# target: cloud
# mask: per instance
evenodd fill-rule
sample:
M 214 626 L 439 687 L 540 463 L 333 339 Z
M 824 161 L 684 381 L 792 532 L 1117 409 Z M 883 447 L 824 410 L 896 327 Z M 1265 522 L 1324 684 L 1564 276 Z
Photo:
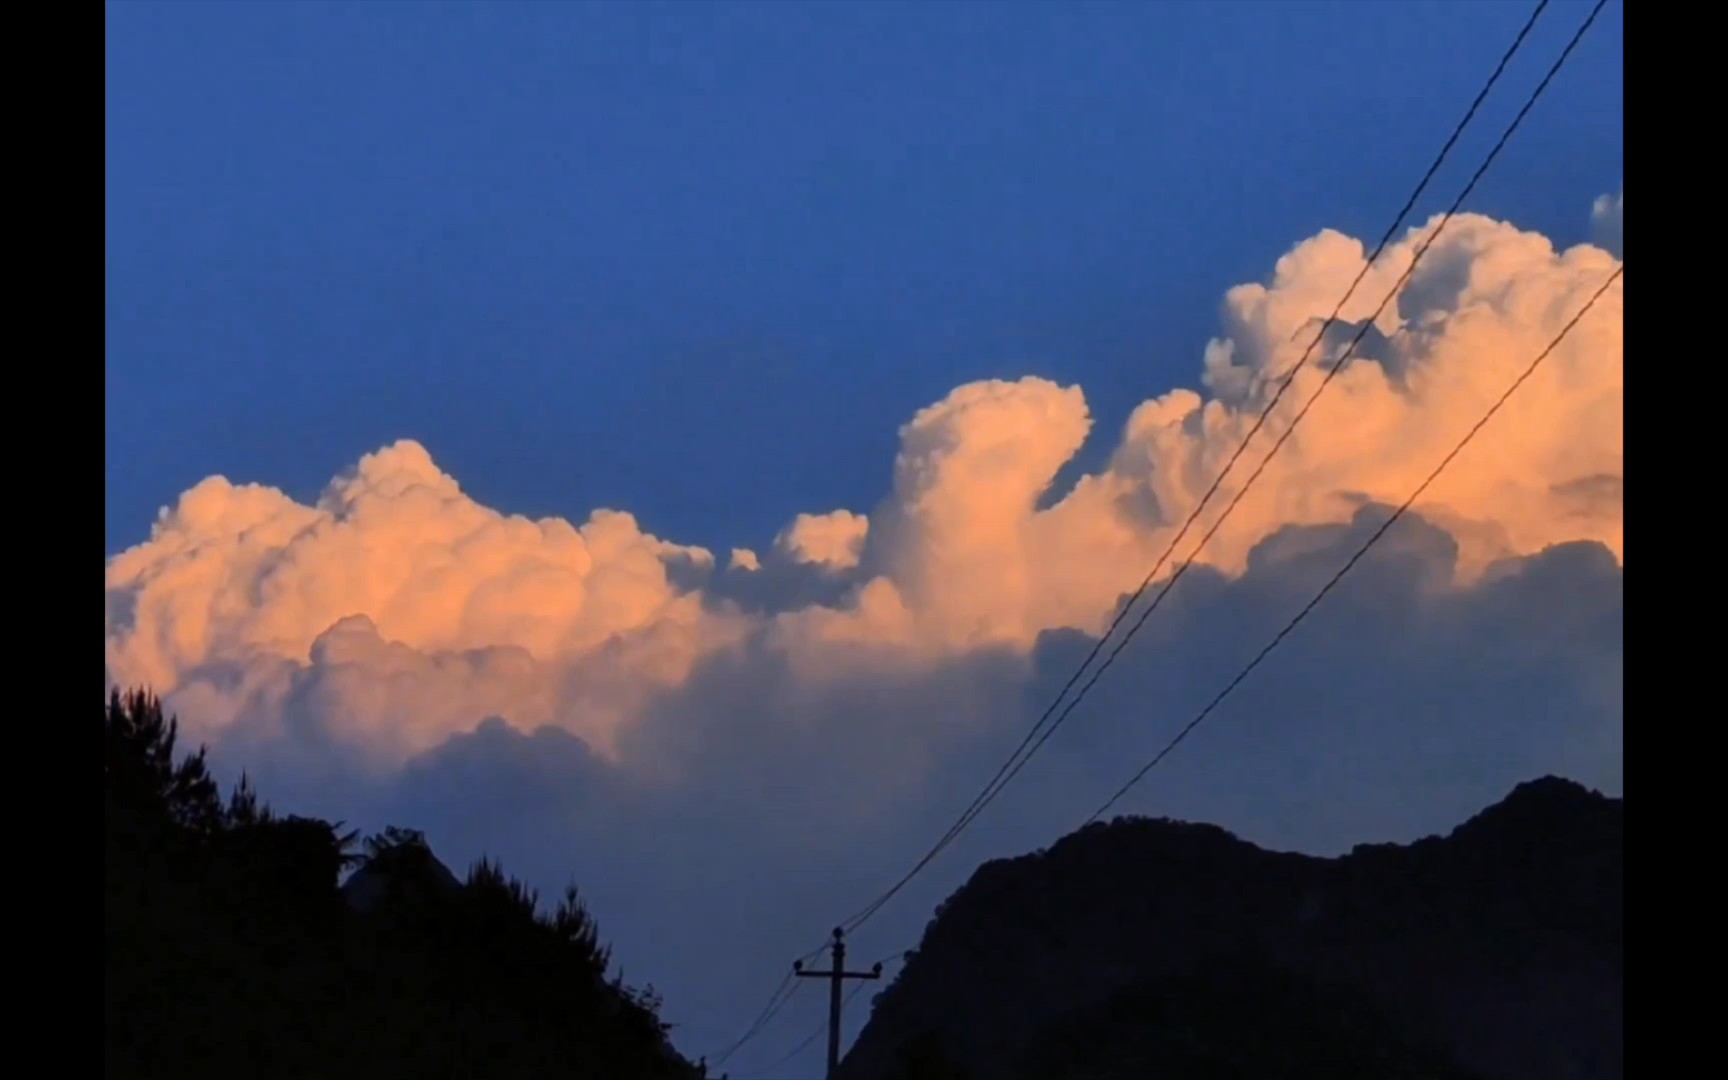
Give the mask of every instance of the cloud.
M 455 863 L 488 851 L 549 888 L 573 878 L 584 887 L 625 962 L 667 994 L 682 1046 L 701 1053 L 742 1029 L 788 959 L 814 946 L 828 927 L 896 878 L 961 809 L 1056 692 L 1089 643 L 1073 631 L 1051 631 L 1027 655 L 997 647 L 937 664 L 808 680 L 764 634 L 700 664 L 682 693 L 658 697 L 607 760 L 561 729 L 528 730 L 496 719 L 410 760 L 394 779 L 370 784 L 369 819 L 423 826 Z M 1244 688 L 1117 809 L 1219 821 L 1262 843 L 1324 852 L 1446 829 L 1528 777 L 1553 770 L 1612 791 L 1623 787 L 1622 699 L 1623 571 L 1604 546 L 1585 541 L 1499 562 L 1467 587 L 1452 585 L 1459 546 L 1442 527 L 1408 517 Z M 1356 547 L 1387 510 L 1373 505 L 1339 525 L 1285 527 L 1257 545 L 1240 577 L 1207 568 L 1190 576 L 1039 758 L 964 838 L 858 937 L 853 953 L 870 961 L 915 941 L 935 905 L 982 859 L 1040 848 L 1078 823 L 1169 738 Z M 317 798 L 354 816 L 353 792 L 297 788 L 324 770 L 301 762 L 260 777 L 279 798 Z M 776 1053 L 821 1019 L 814 1003 L 799 1001 L 760 1049 Z
M 621 956 L 653 975 L 700 1051 L 757 1006 L 762 958 L 792 955 L 905 866 L 988 777 L 1181 526 L 1363 263 L 1363 244 L 1329 230 L 1292 248 L 1266 281 L 1231 289 L 1196 373 L 1205 393 L 1176 388 L 1134 409 L 1103 467 L 1058 491 L 1053 481 L 1095 431 L 1083 389 L 1038 377 L 961 385 L 902 426 L 891 490 L 868 512 L 797 513 L 766 548 L 734 548 L 723 571 L 709 551 L 649 535 L 628 513 L 596 509 L 583 523 L 509 515 L 478 504 L 413 441 L 369 454 L 307 505 L 269 487 L 208 478 L 163 512 L 147 540 L 106 562 L 105 671 L 114 681 L 154 685 L 222 762 L 249 767 L 280 803 L 368 824 L 416 824 L 457 863 L 487 850 L 548 887 L 574 876 L 589 893 Z M 1129 807 L 1217 820 L 1262 841 L 1318 849 L 1446 827 L 1534 772 L 1559 771 L 1605 787 L 1620 786 L 1624 454 L 1622 290 L 1612 289 L 1377 551 Z M 1477 215 L 1453 218 L 1401 294 L 1096 694 L 1010 793 L 881 923 L 882 952 L 916 934 L 932 904 L 980 857 L 1037 846 L 1081 819 L 1272 634 L 1579 309 L 1616 264 L 1618 240 L 1557 251 L 1546 238 Z M 1394 245 L 1320 349 L 1330 364 L 1412 258 L 1433 220 Z M 1303 370 L 1212 506 L 1215 515 L 1324 377 L 1320 364 Z
M 775 550 L 793 563 L 817 565 L 835 570 L 847 570 L 857 566 L 862 552 L 869 525 L 867 517 L 843 509 L 824 514 L 799 514 L 775 539 Z
M 729 568 L 749 572 L 759 571 L 761 567 L 761 561 L 754 551 L 744 548 L 734 548 L 730 556 Z
M 1168 546 L 1364 260 L 1362 244 L 1325 232 L 1281 259 L 1272 283 L 1233 289 L 1224 303 L 1228 334 L 1206 349 L 1206 379 L 1217 397 L 1177 390 L 1143 404 L 1131 415 L 1107 469 L 1084 477 L 1045 510 L 1036 508 L 1048 485 L 1088 435 L 1090 421 L 1082 391 L 1037 378 L 963 386 L 904 427 L 893 493 L 874 513 L 861 566 L 869 577 L 843 609 L 809 609 L 783 614 L 787 640 L 831 663 L 825 643 L 870 643 L 927 658 L 999 643 L 1026 649 L 1040 632 L 1061 627 L 1098 632 L 1133 575 L 1122 568 L 1149 566 Z M 1615 264 L 1607 253 L 1587 245 L 1557 253 L 1546 239 L 1479 216 L 1454 218 L 1403 294 L 1201 556 L 1209 564 L 1236 574 L 1254 545 L 1279 527 L 1347 521 L 1363 503 L 1399 501 L 1439 461 L 1467 427 L 1585 302 Z M 1424 513 L 1447 524 L 1462 545 L 1458 575 L 1467 580 L 1498 559 L 1577 539 L 1596 540 L 1622 553 L 1622 515 L 1615 485 L 1623 472 L 1621 299 L 1609 294 L 1420 506 Z M 1410 262 L 1430 223 L 1393 247 L 1346 313 L 1363 319 Z M 1301 370 L 1268 427 L 1279 433 L 1325 377 L 1319 364 Z M 1266 434 L 1213 504 L 1225 505 L 1274 436 Z M 1342 334 L 1326 355 L 1336 360 Z
M 201 708 L 187 710 L 193 730 L 206 738 L 285 702 L 314 701 L 349 719 L 338 735 L 380 753 L 412 752 L 470 727 L 486 712 L 506 712 L 530 724 L 557 723 L 606 744 L 632 698 L 682 680 L 703 649 L 721 647 L 730 635 L 725 618 L 703 609 L 700 595 L 678 588 L 675 570 L 714 563 L 708 551 L 664 542 L 641 531 L 630 514 L 598 510 L 582 525 L 505 515 L 478 505 L 416 443 L 404 441 L 367 456 L 307 507 L 276 490 L 211 478 L 193 488 L 159 518 L 148 541 L 108 561 L 106 666 L 116 679 L 198 699 Z M 624 696 L 601 701 L 588 680 L 597 676 Z
M 1610 252 L 1617 258 L 1623 258 L 1623 192 L 1612 195 L 1601 195 L 1595 202 L 1592 209 L 1592 226 L 1595 243 Z

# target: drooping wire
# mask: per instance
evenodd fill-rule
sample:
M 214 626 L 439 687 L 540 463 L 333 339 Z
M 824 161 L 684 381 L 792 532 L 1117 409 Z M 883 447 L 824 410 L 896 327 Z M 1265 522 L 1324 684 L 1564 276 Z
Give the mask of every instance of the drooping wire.
M 756 1072 L 746 1076 L 741 1080 L 760 1080 L 764 1074 L 781 1067 L 795 1058 L 827 1030 L 825 1021 L 810 1032 L 788 1051 L 771 1063 L 764 1066 Z M 860 981 L 850 990 L 842 1001 L 842 1010 L 869 984 Z M 881 965 L 900 960 L 912 950 L 902 949 L 884 957 L 875 963 Z
M 1120 643 L 1079 693 L 1047 728 L 1046 725 L 1067 695 L 1099 654 L 1133 607 L 1159 573 L 1222 485 L 1253 438 L 1264 425 L 1301 368 L 1305 367 L 1310 356 L 1320 344 L 1372 267 L 1381 256 L 1420 197 L 1493 87 L 1499 80 L 1513 57 L 1520 49 L 1540 16 L 1548 5 L 1548 0 L 1539 1 L 1486 82 L 1455 127 L 1443 146 L 1334 309 L 1316 333 L 1314 338 L 1301 357 L 1285 376 L 1224 467 L 1198 502 L 1157 561 L 1140 583 L 1120 606 L 1104 634 L 1099 637 L 1084 660 L 1067 681 L 1051 704 L 1038 719 L 991 779 L 949 828 L 913 867 L 882 894 L 850 917 L 843 925 L 849 931 L 857 929 L 895 896 L 970 825 L 1018 773 L 1061 724 L 1101 673 L 1121 650 Z M 1553 74 L 1552 70 L 1484 163 L 1458 200 L 1462 201 L 1516 128 L 1534 100 L 1546 86 Z M 1207 535 L 1206 539 L 1210 538 L 1264 469 L 1264 460 Z M 1130 638 L 1169 590 L 1169 585 L 1186 570 L 1188 563 L 1184 563 L 1127 634 Z M 1561 64 L 1578 40 L 1577 36 L 1562 55 Z M 1203 540 L 1189 559 L 1189 563 L 1207 541 Z M 1595 19 L 1594 10 L 1585 24 L 1585 28 Z M 1363 328 L 1363 334 L 1372 322 L 1372 318 Z M 1606 0 L 1599 0 L 1597 11 Z M 1306 406 L 1297 419 L 1307 411 Z M 1363 336 L 1359 332 L 1356 342 Z
M 1335 362 L 1328 367 L 1320 383 L 1192 551 L 1164 583 L 1156 595 L 1058 717 L 1033 746 L 1034 753 L 1067 718 L 1174 587 L 1287 441 L 1380 317 L 1412 277 L 1417 266 L 1453 218 L 1582 39 L 1607 0 L 1599 0 L 1449 208 L 1413 252 L 1411 262 L 1362 325 Z M 1030 758 L 1030 752 L 1008 775 L 1010 780 Z M 1288 386 L 1296 369 L 1292 369 L 1278 392 Z
M 705 1060 L 711 1058 L 711 1065 L 716 1068 L 723 1065 L 744 1046 L 760 1034 L 797 991 L 800 985 L 789 971 L 777 986 L 766 1004 L 756 1018 L 737 1039 L 713 1054 L 705 1056 Z
M 1082 827 L 1097 821 L 1164 759 L 1240 685 L 1248 676 L 1317 606 L 1406 512 L 1540 366 L 1623 273 L 1623 262 L 1608 277 L 1584 305 L 1476 422 L 1428 475 L 1350 557 L 1328 581 L 1219 693 L 1184 726 L 1172 740 L 1146 763 L 1083 823 Z
M 1226 684 L 1222 690 L 1155 755 L 1080 825 L 1081 829 L 1098 821 L 1189 735 L 1201 723 L 1296 629 L 1419 499 L 1571 333 L 1594 306 L 1623 275 L 1624 263 L 1615 268 L 1580 308 L 1380 526 L 1355 551 L 1282 629 Z M 997 910 L 1011 912 L 1015 909 L 1003 903 L 1004 895 L 1018 887 L 1011 878 L 988 899 Z M 976 957 L 987 960 L 986 954 L 962 934 L 950 940 Z M 796 1051 L 769 1067 L 777 1067 L 796 1055 Z M 915 950 L 908 949 L 894 955 L 905 957 Z M 802 1050 L 814 1034 L 795 1049 Z M 1040 921 L 1040 929 L 1055 934 Z
M 789 1050 L 757 1072 L 746 1076 L 743 1080 L 751 1080 L 786 1064 L 795 1058 L 826 1031 L 826 1021 L 814 1028 Z M 842 1002 L 842 1008 L 849 1004 L 862 990 L 865 984 L 860 982 L 847 993 Z
M 713 1058 L 713 1064 L 717 1067 L 729 1059 L 762 1032 L 797 990 L 795 972 L 796 965 L 809 961 L 829 946 L 826 942 L 808 951 L 797 958 L 792 967 L 787 970 L 757 1017 L 738 1038 L 707 1057 Z

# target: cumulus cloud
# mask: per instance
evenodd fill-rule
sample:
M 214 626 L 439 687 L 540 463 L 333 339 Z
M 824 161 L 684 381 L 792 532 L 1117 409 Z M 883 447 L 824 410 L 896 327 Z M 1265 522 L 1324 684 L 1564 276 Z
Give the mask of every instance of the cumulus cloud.
M 788 560 L 797 564 L 811 564 L 835 570 L 848 570 L 858 565 L 868 530 L 868 518 L 842 509 L 825 514 L 799 514 L 775 539 L 775 550 Z
M 1592 211 L 1592 225 L 1595 242 L 1618 258 L 1623 258 L 1623 192 L 1612 195 L 1602 195 L 1595 201 Z
M 963 386 L 904 427 L 893 493 L 873 514 L 861 566 L 869 576 L 846 607 L 799 610 L 782 616 L 788 641 L 831 660 L 823 643 L 868 643 L 929 658 L 999 642 L 1026 649 L 1040 632 L 1057 628 L 1098 631 L 1132 576 L 1122 568 L 1151 565 L 1185 521 L 1364 261 L 1362 244 L 1325 232 L 1282 259 L 1271 282 L 1232 289 L 1224 304 L 1228 335 L 1207 346 L 1205 376 L 1214 398 L 1181 389 L 1146 402 L 1132 414 L 1107 469 L 1084 478 L 1046 510 L 1039 499 L 1088 435 L 1090 420 L 1082 391 L 1037 378 Z M 1615 265 L 1608 253 L 1588 245 L 1557 253 L 1547 239 L 1476 215 L 1452 220 L 1399 299 L 1200 557 L 1206 563 L 1236 574 L 1254 545 L 1280 526 L 1347 521 L 1363 503 L 1399 501 L 1588 298 Z M 1447 522 L 1463 547 L 1457 573 L 1466 580 L 1497 559 L 1576 539 L 1595 540 L 1623 553 L 1619 480 L 1623 471 L 1621 299 L 1609 294 L 1420 506 L 1425 515 Z M 1431 222 L 1391 249 L 1344 314 L 1363 320 L 1410 263 Z M 1320 364 L 1301 369 L 1257 447 L 1264 450 L 1325 378 Z M 1213 504 L 1221 511 L 1258 457 L 1253 450 Z
M 629 513 L 598 510 L 583 524 L 509 516 L 478 505 L 415 442 L 403 441 L 363 458 L 354 470 L 336 478 L 314 505 L 300 505 L 278 490 L 208 478 L 163 512 L 148 541 L 108 561 L 106 665 L 114 679 L 196 699 L 200 708 L 188 711 L 193 731 L 210 738 L 232 723 L 269 717 L 281 703 L 312 699 L 346 718 L 342 734 L 380 752 L 412 751 L 472 726 L 485 712 L 507 712 L 529 723 L 557 723 L 606 744 L 628 704 L 594 694 L 593 674 L 632 697 L 681 681 L 701 653 L 728 640 L 726 619 L 704 609 L 699 595 L 677 587 L 673 567 L 712 564 L 711 554 L 644 534 Z
M 761 570 L 761 561 L 754 551 L 744 548 L 734 548 L 731 554 L 729 568 L 749 572 Z
M 559 729 L 532 731 L 493 720 L 411 761 L 368 810 L 375 818 L 425 826 L 456 862 L 487 851 L 551 887 L 573 876 L 589 893 L 621 956 L 668 994 L 681 1045 L 696 1053 L 722 1043 L 748 1022 L 787 959 L 815 946 L 828 927 L 894 879 L 959 812 L 1057 690 L 1089 644 L 1081 634 L 1047 632 L 1027 655 L 991 648 L 928 667 L 808 680 L 764 637 L 701 664 L 684 693 L 658 698 L 624 740 L 621 761 L 609 764 Z M 1613 791 L 1622 787 L 1622 571 L 1606 547 L 1584 541 L 1498 562 L 1471 585 L 1451 588 L 1459 545 L 1441 526 L 1407 518 L 1246 687 L 1119 809 L 1221 822 L 1262 843 L 1324 852 L 1446 829 L 1528 777 L 1552 770 Z M 1376 525 L 1387 508 L 1371 506 L 1338 525 L 1285 527 L 1257 545 L 1240 577 L 1208 568 L 1189 575 L 1084 707 L 969 833 L 859 936 L 853 952 L 869 961 L 915 942 L 935 905 L 982 859 L 1037 849 L 1077 824 L 1190 717 Z M 773 1055 L 820 1021 L 819 1003 L 799 1001 L 759 1049 Z M 319 773 L 303 766 L 262 777 L 272 791 L 292 792 L 295 778 Z
M 479 505 L 413 441 L 369 454 L 307 505 L 269 487 L 212 477 L 183 494 L 142 543 L 106 561 L 105 669 L 116 683 L 153 685 L 223 760 L 251 767 L 279 800 L 357 821 L 422 825 L 456 862 L 489 849 L 550 886 L 578 877 L 627 958 L 649 970 L 697 1036 L 720 1042 L 755 990 L 729 975 L 743 958 L 797 953 L 943 828 L 1038 713 L 1195 506 L 1363 263 L 1362 243 L 1329 230 L 1294 247 L 1261 282 L 1226 294 L 1220 334 L 1198 358 L 1199 391 L 1176 388 L 1134 409 L 1103 468 L 1053 492 L 1056 476 L 1096 432 L 1083 389 L 1038 377 L 962 385 L 903 425 L 889 492 L 864 513 L 797 513 L 765 549 L 734 548 L 723 573 L 709 551 L 648 535 L 628 513 L 598 509 L 582 522 L 518 517 Z M 1356 575 L 1157 785 L 1156 811 L 1219 820 L 1266 842 L 1321 848 L 1361 840 L 1364 820 L 1394 837 L 1445 826 L 1535 771 L 1560 771 L 1610 788 L 1620 784 L 1620 655 L 1624 485 L 1622 299 L 1612 289 Z M 1293 612 L 1390 505 L 1398 504 L 1617 266 L 1619 197 L 1610 240 L 1558 252 L 1546 238 L 1476 215 L 1455 217 L 1351 359 L 1081 715 L 973 836 L 883 924 L 897 946 L 977 857 L 1035 846 L 1080 818 Z M 1328 365 L 1413 258 L 1432 220 L 1393 245 L 1320 349 Z M 1304 369 L 1208 512 L 1215 515 L 1325 374 L 1320 363 Z M 699 927 L 683 925 L 696 880 L 707 912 Z

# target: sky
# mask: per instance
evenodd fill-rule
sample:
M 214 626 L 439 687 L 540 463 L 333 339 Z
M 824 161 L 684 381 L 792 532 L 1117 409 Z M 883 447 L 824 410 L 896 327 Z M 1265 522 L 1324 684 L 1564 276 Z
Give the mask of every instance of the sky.
M 247 768 L 284 808 L 419 827 L 457 868 L 486 850 L 547 889 L 579 882 L 632 981 L 656 984 L 687 1054 L 715 1048 L 748 1022 L 788 962 L 907 867 L 1001 762 L 1165 546 L 1355 273 L 1528 13 L 1524 3 L 947 4 L 133 4 L 107 7 L 105 657 L 108 680 L 156 686 L 227 769 Z M 1327 605 L 1122 809 L 1216 821 L 1259 843 L 1321 852 L 1443 829 L 1540 772 L 1622 790 L 1623 349 L 1618 285 Z M 1613 3 L 1310 416 L 1082 709 L 972 831 L 872 924 L 853 955 L 897 952 L 980 859 L 1042 847 L 1078 823 L 1273 633 L 1587 299 L 1622 255 L 1622 6 Z M 1588 8 L 1556 1 L 1344 317 L 1365 321 Z M 809 996 L 731 1068 L 770 1060 L 821 1017 Z M 819 1072 L 816 1050 L 785 1075 Z

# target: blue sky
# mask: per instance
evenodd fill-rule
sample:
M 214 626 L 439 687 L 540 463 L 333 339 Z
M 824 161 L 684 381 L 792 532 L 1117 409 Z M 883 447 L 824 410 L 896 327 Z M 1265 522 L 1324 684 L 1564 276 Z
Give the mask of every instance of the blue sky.
M 417 825 L 453 867 L 488 852 L 548 891 L 577 876 L 632 979 L 655 982 L 692 1055 L 728 1041 L 749 1021 L 788 960 L 900 873 L 953 819 L 1044 707 L 1205 486 L 1265 390 L 1222 395 L 1207 425 L 1166 418 L 1119 438 L 1131 409 L 1178 386 L 1198 389 L 1207 339 L 1228 333 L 1236 375 L 1261 372 L 1361 257 L 1319 241 L 1264 311 L 1224 298 L 1324 228 L 1375 241 L 1529 13 L 1526 2 L 1244 3 L 118 3 L 107 6 L 105 544 L 110 556 L 146 540 L 155 511 L 212 473 L 310 498 L 363 455 L 412 438 L 480 505 L 456 499 L 416 445 L 372 457 L 328 513 L 207 486 L 153 543 L 107 563 L 109 677 L 157 686 L 228 773 L 247 767 L 277 806 L 364 826 Z M 1531 777 L 1553 771 L 1617 793 L 1623 786 L 1623 344 L 1616 292 L 1387 542 L 1124 809 L 1220 823 L 1259 843 L 1323 852 L 1446 829 Z M 1361 359 L 1429 380 L 1344 377 L 1192 576 L 1023 779 L 856 944 L 861 956 L 906 946 L 981 859 L 1037 849 L 1077 823 L 1262 644 L 1369 527 L 1360 502 L 1396 503 L 1617 262 L 1600 249 L 1547 254 L 1590 239 L 1592 202 L 1623 187 L 1622 5 L 1612 3 L 1465 208 L 1493 217 L 1457 225 L 1411 289 L 1426 329 Z M 1444 209 L 1589 9 L 1556 0 L 1414 215 Z M 486 509 L 583 521 L 597 506 L 628 510 L 654 535 L 714 549 L 756 548 L 763 568 L 674 580 L 667 555 L 613 520 L 585 529 L 495 529 Z M 822 1019 L 815 1000 L 797 1002 L 744 1072 Z M 1059 507 L 1034 513 L 1033 498 L 1056 469 L 1097 481 Z M 767 545 L 795 514 L 845 507 L 871 518 L 817 521 L 782 552 Z M 1087 451 L 1069 460 L 1085 420 L 1072 396 L 1044 381 L 954 388 L 1029 375 L 1083 388 L 1095 425 Z M 946 398 L 948 407 L 900 438 L 915 411 Z
M 1276 3 L 1219 4 L 904 4 L 122 3 L 107 6 L 105 543 L 109 553 L 142 539 L 157 507 L 212 472 L 309 495 L 360 454 L 401 436 L 417 438 L 483 503 L 526 514 L 582 515 L 601 504 L 632 510 L 651 531 L 707 546 L 762 545 L 795 511 L 870 507 L 886 490 L 897 425 L 961 381 L 1032 373 L 1082 385 L 1107 436 L 1139 400 L 1196 380 L 1224 289 L 1265 275 L 1277 254 L 1322 227 L 1377 236 L 1527 13 L 1526 3 Z M 1614 3 L 1471 204 L 1567 243 L 1586 236 L 1582 206 L 1621 183 L 1621 5 Z M 1587 8 L 1557 2 L 1420 212 L 1441 208 Z

